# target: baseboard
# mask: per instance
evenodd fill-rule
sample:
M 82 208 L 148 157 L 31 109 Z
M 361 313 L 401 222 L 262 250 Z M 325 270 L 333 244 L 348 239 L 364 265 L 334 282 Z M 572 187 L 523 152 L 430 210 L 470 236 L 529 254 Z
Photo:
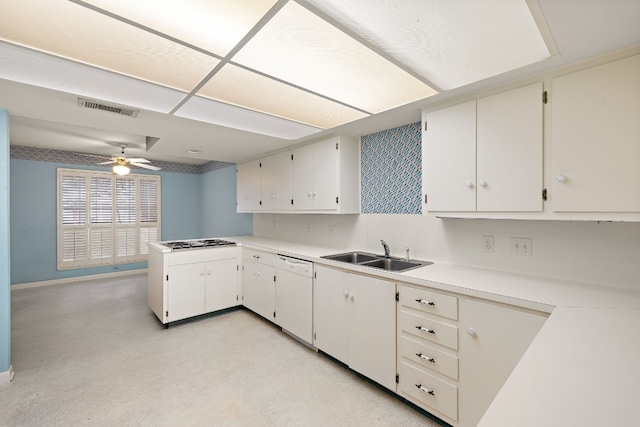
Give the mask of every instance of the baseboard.
M 11 291 L 16 290 L 33 288 L 38 287 L 62 284 L 91 280 L 95 280 L 109 278 L 129 276 L 133 275 L 146 274 L 148 270 L 146 267 L 142 269 L 139 269 L 122 271 L 89 275 L 67 278 L 25 283 L 15 284 L 10 286 Z
M 9 369 L 6 371 L 0 372 L 0 385 L 9 383 L 13 380 L 15 373 L 15 372 L 12 367 L 12 365 L 9 365 Z

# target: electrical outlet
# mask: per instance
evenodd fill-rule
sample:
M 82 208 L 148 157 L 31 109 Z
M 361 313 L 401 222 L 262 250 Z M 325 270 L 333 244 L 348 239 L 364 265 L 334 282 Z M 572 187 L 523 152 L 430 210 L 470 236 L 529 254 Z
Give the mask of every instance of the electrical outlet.
M 306 229 L 307 233 L 310 233 L 312 229 L 311 224 L 312 223 L 307 223 L 306 225 Z
M 334 233 L 335 235 L 335 225 L 330 225 L 328 226 L 329 228 L 329 234 L 333 235 Z
M 532 238 L 521 238 L 511 237 L 511 253 L 516 255 L 527 256 L 532 256 Z
M 483 252 L 492 253 L 494 252 L 494 240 L 493 236 L 485 235 L 487 236 L 482 236 L 482 244 Z
M 273 228 L 274 230 L 278 230 L 279 226 L 278 221 L 273 221 Z

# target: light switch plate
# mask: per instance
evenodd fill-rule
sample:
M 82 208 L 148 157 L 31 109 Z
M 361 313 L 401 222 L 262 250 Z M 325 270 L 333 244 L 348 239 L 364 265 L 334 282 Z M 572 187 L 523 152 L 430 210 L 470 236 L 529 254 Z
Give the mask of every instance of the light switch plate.
M 527 256 L 532 256 L 532 238 L 525 238 L 511 237 L 511 253 L 516 255 Z

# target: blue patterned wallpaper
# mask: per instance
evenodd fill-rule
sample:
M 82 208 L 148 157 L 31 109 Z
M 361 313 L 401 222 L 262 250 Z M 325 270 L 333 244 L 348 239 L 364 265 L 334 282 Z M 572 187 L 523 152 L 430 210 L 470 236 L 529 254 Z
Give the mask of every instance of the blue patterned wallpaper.
M 96 158 L 72 152 L 23 146 L 10 145 L 10 159 L 16 159 L 49 162 L 75 164 L 92 166 L 96 164 Z M 201 165 L 197 165 L 173 162 L 157 161 L 153 160 L 152 164 L 161 168 L 162 172 L 167 172 L 193 174 L 203 174 L 232 165 L 233 163 L 218 161 L 210 161 Z
M 421 214 L 422 205 L 421 200 L 422 173 L 421 168 L 421 135 L 420 122 L 418 122 L 360 137 L 361 139 L 361 213 Z

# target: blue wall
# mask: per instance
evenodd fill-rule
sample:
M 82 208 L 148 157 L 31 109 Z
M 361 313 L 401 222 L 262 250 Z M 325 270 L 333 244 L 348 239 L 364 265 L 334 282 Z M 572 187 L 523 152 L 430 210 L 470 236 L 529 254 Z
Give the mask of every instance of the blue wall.
M 247 235 L 253 234 L 253 214 L 236 214 L 236 181 L 237 177 L 236 166 L 235 165 L 216 170 L 202 175 L 202 213 L 201 234 L 205 237 L 217 237 Z
M 14 284 L 81 276 L 118 271 L 146 268 L 146 263 L 138 263 L 73 270 L 57 271 L 56 246 L 56 169 L 62 167 L 89 170 L 105 170 L 94 166 L 16 159 L 11 159 L 11 283 Z M 162 240 L 197 238 L 206 236 L 252 234 L 252 214 L 235 214 L 235 191 L 235 166 L 203 174 L 161 172 L 161 202 Z
M 10 233 L 10 198 L 9 189 L 10 177 L 9 168 L 10 164 L 9 155 L 9 116 L 7 110 L 0 109 L 0 372 L 4 372 L 8 370 L 10 365 L 11 321 L 10 286 L 10 255 L 9 251 Z

